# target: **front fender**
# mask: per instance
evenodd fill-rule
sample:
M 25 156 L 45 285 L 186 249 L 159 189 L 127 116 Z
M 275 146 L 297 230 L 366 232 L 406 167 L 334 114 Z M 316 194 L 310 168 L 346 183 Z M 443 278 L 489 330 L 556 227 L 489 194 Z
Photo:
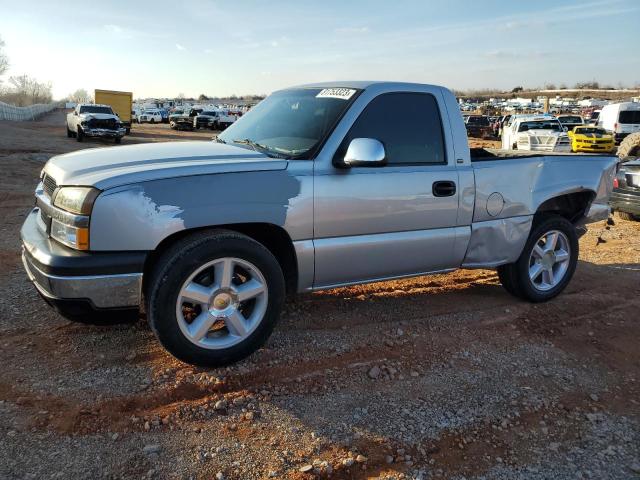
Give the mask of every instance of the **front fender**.
M 313 176 L 296 176 L 287 170 L 250 172 L 192 176 L 150 181 L 107 190 L 98 197 L 93 208 L 90 225 L 90 250 L 95 251 L 150 251 L 155 249 L 161 241 L 177 232 L 198 228 L 243 223 L 268 223 L 283 227 L 294 241 L 312 238 Z

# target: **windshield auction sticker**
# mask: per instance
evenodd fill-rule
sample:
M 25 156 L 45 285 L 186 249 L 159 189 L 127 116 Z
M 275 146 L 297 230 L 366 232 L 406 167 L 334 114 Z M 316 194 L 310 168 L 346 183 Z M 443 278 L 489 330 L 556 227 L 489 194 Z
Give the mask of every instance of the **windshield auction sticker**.
M 333 98 L 347 100 L 351 98 L 356 91 L 357 90 L 346 88 L 328 88 L 320 91 L 316 96 L 316 98 Z

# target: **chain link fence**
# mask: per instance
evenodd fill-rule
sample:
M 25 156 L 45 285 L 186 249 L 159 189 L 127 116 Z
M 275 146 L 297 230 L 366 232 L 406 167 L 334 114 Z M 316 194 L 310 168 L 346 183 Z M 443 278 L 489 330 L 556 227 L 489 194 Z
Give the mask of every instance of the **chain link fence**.
M 0 102 L 0 120 L 24 121 L 33 120 L 43 114 L 62 106 L 62 103 L 58 102 L 47 104 L 37 104 L 26 107 L 18 107 Z

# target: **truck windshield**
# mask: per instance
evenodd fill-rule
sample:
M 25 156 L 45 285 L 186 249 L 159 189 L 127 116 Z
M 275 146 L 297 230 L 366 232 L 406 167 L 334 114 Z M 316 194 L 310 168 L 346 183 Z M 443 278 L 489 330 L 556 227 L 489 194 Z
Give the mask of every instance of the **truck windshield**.
M 357 96 L 360 90 L 345 88 L 299 88 L 285 90 L 274 93 L 254 107 L 220 135 L 218 139 L 227 143 L 234 143 L 247 148 L 259 149 L 268 155 L 289 158 L 299 158 L 310 155 L 320 146 Z
M 79 113 L 86 113 L 107 114 L 113 114 L 112 109 L 109 107 L 97 106 L 81 106 L 80 109 Z
M 559 122 L 555 121 L 554 122 L 548 121 L 532 121 L 530 122 L 522 122 L 519 127 L 517 131 L 521 132 L 529 130 L 542 130 L 562 131 L 562 129 Z

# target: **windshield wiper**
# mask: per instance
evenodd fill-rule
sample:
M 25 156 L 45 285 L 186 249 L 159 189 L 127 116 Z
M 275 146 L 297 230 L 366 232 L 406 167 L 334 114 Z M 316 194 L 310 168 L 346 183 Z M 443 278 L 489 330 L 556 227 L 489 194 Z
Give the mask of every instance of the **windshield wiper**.
M 216 136 L 216 137 L 213 138 L 213 139 L 216 143 L 220 143 L 224 144 L 228 143 L 226 141 Z
M 286 158 L 286 156 L 275 153 L 268 147 L 264 145 L 258 143 L 248 138 L 244 139 L 236 139 L 232 140 L 232 144 L 233 143 L 250 146 L 253 150 L 257 152 L 262 153 L 272 158 Z

